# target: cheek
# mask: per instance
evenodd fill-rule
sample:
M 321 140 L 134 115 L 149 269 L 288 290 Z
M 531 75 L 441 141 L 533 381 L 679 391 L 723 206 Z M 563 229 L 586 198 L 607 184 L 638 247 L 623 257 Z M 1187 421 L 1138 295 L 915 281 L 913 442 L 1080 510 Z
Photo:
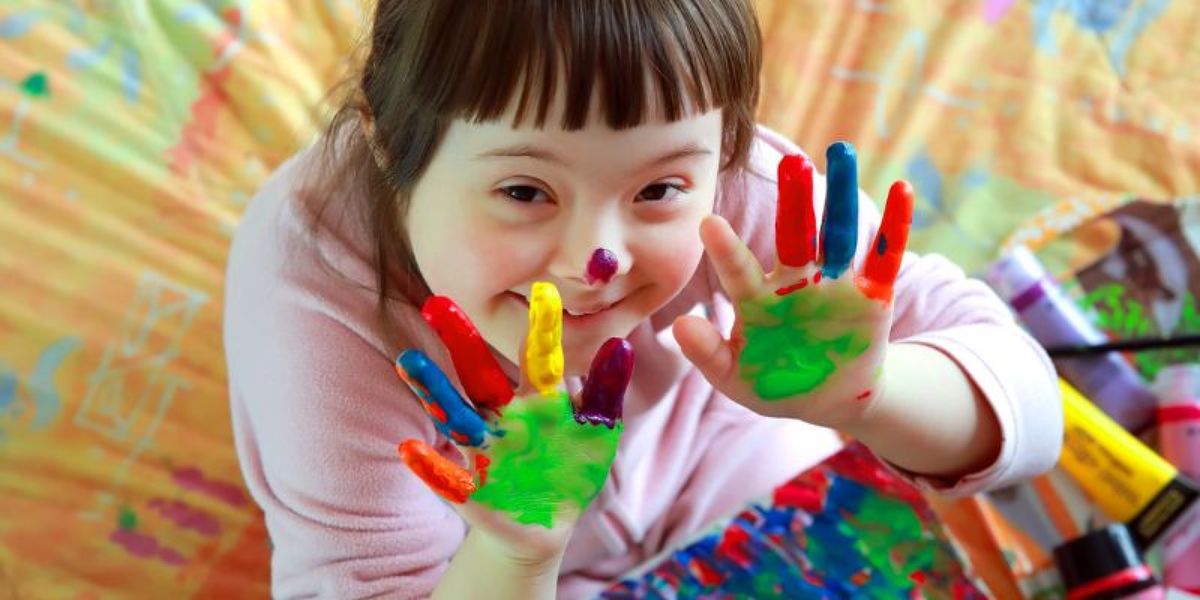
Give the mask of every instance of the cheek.
M 638 272 L 640 280 L 651 282 L 663 289 L 673 294 L 682 288 L 691 278 L 702 255 L 703 249 L 698 233 L 698 218 L 696 222 L 669 227 L 664 227 L 645 237 L 645 241 L 635 249 L 635 268 Z
M 445 215 L 429 215 L 418 228 L 413 221 L 409 229 L 415 255 L 423 276 L 433 293 L 449 296 L 461 304 L 477 305 L 486 302 L 488 296 L 499 293 L 521 281 L 519 274 L 523 265 L 529 262 L 523 251 L 525 246 L 510 235 L 492 230 L 466 218 L 451 218 Z

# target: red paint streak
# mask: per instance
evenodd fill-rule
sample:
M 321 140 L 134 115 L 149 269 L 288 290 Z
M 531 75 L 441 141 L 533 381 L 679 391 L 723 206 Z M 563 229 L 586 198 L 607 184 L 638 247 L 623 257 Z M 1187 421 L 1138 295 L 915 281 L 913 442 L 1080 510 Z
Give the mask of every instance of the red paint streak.
M 440 405 L 427 403 L 422 399 L 418 399 L 418 400 L 427 414 L 432 418 L 443 424 L 448 424 L 448 417 Z
M 153 498 L 148 502 L 148 507 L 157 512 L 180 528 L 193 530 L 203 535 L 210 536 L 216 536 L 220 534 L 221 528 L 217 519 L 207 512 L 199 508 L 191 506 L 179 499 L 169 500 L 162 498 Z
M 419 440 L 407 440 L 399 445 L 398 452 L 403 462 L 436 493 L 451 502 L 464 503 L 475 490 L 476 486 L 469 472 L 453 462 L 437 453 L 431 446 Z
M 479 486 L 481 487 L 487 483 L 488 472 L 487 469 L 490 465 L 490 460 L 486 455 L 478 454 L 475 457 L 475 469 L 479 479 Z
M 870 581 L 870 570 L 864 569 L 852 575 L 850 579 L 853 584 L 860 587 L 864 585 Z
M 131 530 L 119 529 L 110 534 L 109 540 L 119 545 L 130 554 L 140 558 L 151 559 L 155 558 L 167 564 L 174 566 L 182 566 L 188 562 L 178 551 L 161 545 L 154 537 Z
M 167 151 L 168 163 L 172 173 L 184 176 L 193 163 L 205 157 L 210 151 L 225 150 L 216 143 L 218 119 L 221 109 L 228 104 L 228 97 L 223 88 L 232 76 L 232 71 L 228 66 L 219 71 L 202 74 L 200 82 L 201 93 L 191 107 L 191 117 L 181 130 L 180 141 Z
M 872 393 L 871 390 L 866 390 L 858 395 L 857 397 L 856 395 L 856 400 L 862 401 L 870 397 Z
M 225 482 L 206 479 L 203 473 L 197 467 L 184 467 L 174 471 L 171 476 L 173 481 L 182 488 L 199 492 L 205 495 L 215 498 L 235 507 L 243 506 L 247 501 L 245 494 L 239 486 Z
M 721 584 L 724 580 L 722 573 L 710 566 L 702 560 L 694 558 L 688 564 L 689 569 L 698 580 L 706 587 L 713 587 Z
M 718 556 L 723 556 L 728 558 L 743 567 L 749 567 L 753 561 L 751 554 L 747 547 L 749 536 L 744 530 L 735 527 L 728 530 L 724 533 L 716 551 Z
M 809 283 L 807 278 L 803 278 L 798 283 L 780 288 L 775 291 L 775 295 L 783 296 L 797 290 L 805 288 Z
M 773 503 L 778 506 L 794 507 L 807 512 L 820 512 L 824 496 L 824 491 L 817 488 L 790 483 L 779 487 L 775 490 Z

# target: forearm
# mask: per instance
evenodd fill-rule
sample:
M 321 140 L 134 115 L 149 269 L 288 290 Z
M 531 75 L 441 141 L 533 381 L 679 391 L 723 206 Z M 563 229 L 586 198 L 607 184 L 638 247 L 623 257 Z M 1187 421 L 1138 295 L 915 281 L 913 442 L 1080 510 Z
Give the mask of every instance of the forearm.
M 448 567 L 433 594 L 433 598 L 480 598 L 525 600 L 530 599 L 551 599 L 556 597 L 558 573 L 562 557 L 561 553 L 544 561 L 524 561 L 506 556 L 498 544 L 484 533 L 478 530 L 471 530 Z
M 1001 448 L 1000 426 L 987 400 L 956 363 L 941 351 L 925 345 L 900 343 L 889 346 L 884 368 L 883 391 L 860 421 L 845 432 L 861 441 L 880 457 L 906 470 L 925 475 L 951 477 L 965 475 L 982 469 L 995 460 Z

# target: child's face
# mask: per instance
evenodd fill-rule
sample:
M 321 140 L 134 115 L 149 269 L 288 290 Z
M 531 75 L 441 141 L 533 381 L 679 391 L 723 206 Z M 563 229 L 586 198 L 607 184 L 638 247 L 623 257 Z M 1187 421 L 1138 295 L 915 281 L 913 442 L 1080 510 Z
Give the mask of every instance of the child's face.
M 465 310 L 488 342 L 514 362 L 527 329 L 527 300 L 533 281 L 554 282 L 564 301 L 563 340 L 568 374 L 585 374 L 594 351 L 609 337 L 627 335 L 641 321 L 670 301 L 690 281 L 703 251 L 697 232 L 701 219 L 712 210 L 720 161 L 722 126 L 720 109 L 668 123 L 656 117 L 637 127 L 619 131 L 609 129 L 597 115 L 580 131 L 558 129 L 559 117 L 553 110 L 543 130 L 527 125 L 512 129 L 512 113 L 490 123 L 453 122 L 412 196 L 406 226 L 417 264 L 433 293 L 451 297 Z M 598 248 L 614 253 L 618 270 L 607 282 L 588 279 L 588 263 Z

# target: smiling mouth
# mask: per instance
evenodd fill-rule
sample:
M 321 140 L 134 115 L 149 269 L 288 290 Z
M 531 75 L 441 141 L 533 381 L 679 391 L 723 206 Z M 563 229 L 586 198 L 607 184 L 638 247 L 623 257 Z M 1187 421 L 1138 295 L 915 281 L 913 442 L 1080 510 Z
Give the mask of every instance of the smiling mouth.
M 564 306 L 563 311 L 564 320 L 568 322 L 574 322 L 581 323 L 590 321 L 608 312 L 623 301 L 623 299 L 612 303 L 584 308 L 575 308 Z M 507 294 L 520 302 L 528 309 L 529 305 L 528 298 L 521 294 L 509 291 Z

